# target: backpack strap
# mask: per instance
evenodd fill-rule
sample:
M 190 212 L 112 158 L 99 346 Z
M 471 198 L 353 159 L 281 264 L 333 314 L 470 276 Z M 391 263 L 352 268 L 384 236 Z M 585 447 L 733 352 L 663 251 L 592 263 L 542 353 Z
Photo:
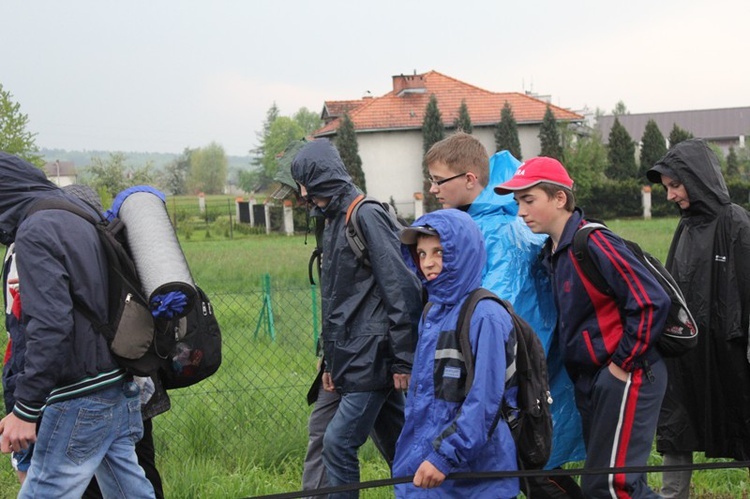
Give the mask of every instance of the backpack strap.
M 345 234 L 348 243 L 360 264 L 371 268 L 366 240 L 361 230 L 358 220 L 358 209 L 365 203 L 373 203 L 378 205 L 384 209 L 383 203 L 374 198 L 360 194 L 351 202 L 347 210 L 345 222 Z
M 310 284 L 315 285 L 316 283 L 313 274 L 313 268 L 316 263 L 318 279 L 319 281 L 321 274 L 321 267 L 322 263 L 321 259 L 323 250 L 322 248 L 323 240 L 323 234 L 325 226 L 325 218 L 321 216 L 322 217 L 313 217 L 315 222 L 315 234 L 316 246 L 311 255 L 308 264 L 308 273 Z
M 465 393 L 467 395 L 473 383 L 474 375 L 474 359 L 469 338 L 471 317 L 479 301 L 486 299 L 490 299 L 497 302 L 506 309 L 511 317 L 512 327 L 517 330 L 516 317 L 512 307 L 509 302 L 503 300 L 487 289 L 480 287 L 471 292 L 463 304 L 459 312 L 456 329 L 459 342 L 459 347 L 463 355 L 467 372 L 467 376 L 465 384 Z M 506 404 L 504 399 L 499 404 L 498 410 L 488 433 L 488 439 L 492 435 L 500 420 L 504 415 Z
M 40 211 L 56 209 L 71 212 L 86 220 L 90 223 L 95 225 L 103 219 L 96 220 L 90 213 L 67 199 L 56 197 L 54 198 L 50 198 L 42 199 L 32 204 L 24 215 L 24 219 Z
M 64 198 L 48 198 L 37 201 L 25 212 L 24 219 L 40 211 L 47 210 L 62 210 L 75 214 L 93 225 L 96 231 L 108 263 L 109 283 L 109 290 L 110 296 L 117 293 L 112 273 L 131 276 L 131 278 L 137 277 L 137 272 L 131 260 L 118 257 L 118 253 L 125 251 L 120 244 L 116 242 L 116 236 L 125 227 L 120 219 L 115 217 L 108 223 L 101 214 L 99 220 L 83 208 Z M 95 330 L 111 337 L 109 323 L 100 321 L 88 306 L 73 296 L 72 298 L 74 306 L 93 326 Z M 121 262 L 130 261 L 129 266 L 124 267 Z M 98 213 L 98 209 L 91 207 Z
M 365 194 L 360 194 L 351 202 L 347 209 L 346 215 L 345 222 L 348 225 L 354 213 L 360 202 L 365 198 Z
M 573 254 L 584 276 L 601 292 L 605 294 L 611 295 L 612 291 L 601 273 L 592 260 L 588 246 L 588 239 L 590 234 L 596 230 L 609 230 L 604 224 L 597 222 L 588 222 L 576 231 L 573 240 Z
M 463 355 L 467 372 L 467 376 L 465 386 L 465 393 L 467 395 L 473 383 L 474 375 L 474 359 L 472 353 L 470 341 L 470 327 L 471 317 L 479 301 L 483 299 L 492 299 L 502 304 L 502 300 L 489 290 L 480 287 L 471 292 L 462 305 L 458 317 L 456 328 L 456 333 L 458 336 L 459 347 Z

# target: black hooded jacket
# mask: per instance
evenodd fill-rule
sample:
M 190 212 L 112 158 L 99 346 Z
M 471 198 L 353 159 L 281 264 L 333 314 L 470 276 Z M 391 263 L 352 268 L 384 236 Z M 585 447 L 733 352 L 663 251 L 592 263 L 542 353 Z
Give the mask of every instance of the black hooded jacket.
M 658 182 L 662 173 L 681 182 L 685 187 L 690 203 L 687 209 L 683 211 L 669 251 L 666 266 L 682 289 L 699 329 L 699 344 L 694 350 L 681 357 L 666 359 L 669 376 L 669 384 L 663 403 L 657 434 L 657 448 L 660 452 L 704 451 L 708 457 L 723 457 L 750 460 L 750 364 L 748 360 L 748 335 L 750 324 L 750 219 L 745 209 L 731 202 L 716 156 L 701 139 L 692 139 L 675 145 L 649 172 L 649 178 Z
M 0 151 L 0 234 L 5 245 L 15 240 L 15 251 L 19 280 L 19 290 L 22 306 L 22 322 L 25 326 L 26 346 L 24 370 L 16 379 L 14 414 L 29 422 L 38 418 L 44 405 L 94 391 L 114 382 L 125 375 L 111 357 L 107 342 L 73 306 L 73 296 L 84 303 L 104 321 L 107 313 L 107 262 L 95 229 L 90 223 L 71 213 L 60 210 L 43 210 L 25 219 L 28 209 L 38 200 L 62 196 L 96 214 L 89 206 L 64 192 L 48 181 L 42 171 L 15 156 Z
M 322 334 L 326 372 L 330 372 L 336 389 L 342 393 L 383 389 L 393 385 L 392 373 L 410 374 L 417 335 L 417 326 L 422 307 L 420 285 L 415 275 L 409 271 L 401 257 L 397 229 L 384 209 L 375 203 L 362 204 L 358 212 L 358 219 L 368 246 L 371 267 L 364 266 L 349 247 L 345 234 L 346 209 L 361 192 L 352 182 L 335 147 L 326 138 L 307 143 L 296 156 L 292 164 L 292 175 L 296 183 L 305 186 L 309 196 L 331 199 L 323 211 L 327 221 L 323 239 L 321 282 L 322 286 Z

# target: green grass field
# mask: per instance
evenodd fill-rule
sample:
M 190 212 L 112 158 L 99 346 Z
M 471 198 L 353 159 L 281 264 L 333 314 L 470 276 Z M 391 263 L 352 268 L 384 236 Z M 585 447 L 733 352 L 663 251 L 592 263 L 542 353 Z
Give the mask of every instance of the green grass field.
M 305 245 L 304 236 L 285 236 L 271 235 L 232 240 L 183 240 L 183 247 L 196 281 L 214 301 L 224 337 L 225 360 L 220 371 L 207 381 L 194 387 L 172 392 L 172 410 L 154 420 L 158 465 L 163 477 L 167 498 L 238 498 L 299 490 L 302 464 L 306 442 L 306 426 L 309 409 L 303 400 L 314 372 L 314 360 L 310 330 L 307 264 L 314 240 Z M 677 218 L 649 220 L 611 220 L 608 225 L 623 236 L 634 240 L 663 260 L 666 255 Z M 695 498 L 738 498 L 750 495 L 747 470 L 696 471 L 693 480 Z M 265 274 L 271 274 L 275 299 L 280 302 L 275 319 L 280 333 L 275 342 L 264 336 L 254 337 L 253 328 L 258 324 L 260 304 L 258 294 Z M 369 441 L 361 453 L 363 481 L 388 478 L 388 469 Z M 0 467 L 0 499 L 15 497 L 19 488 L 9 464 Z M 362 491 L 362 498 L 392 498 L 392 489 L 382 488 Z M 282 386 L 293 394 L 292 398 L 277 398 L 272 391 Z M 648 477 L 652 487 L 660 485 L 660 474 L 654 472 Z M 206 395 L 213 390 L 220 391 L 226 398 L 218 399 Z M 659 465 L 662 459 L 654 451 L 649 464 Z M 242 378 L 252 380 L 249 386 Z

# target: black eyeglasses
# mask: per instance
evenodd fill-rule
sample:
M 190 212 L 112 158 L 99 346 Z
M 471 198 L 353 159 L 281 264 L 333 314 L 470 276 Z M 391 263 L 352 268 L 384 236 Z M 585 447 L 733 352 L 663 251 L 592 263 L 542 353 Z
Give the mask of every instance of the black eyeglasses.
M 460 177 L 464 176 L 469 172 L 465 172 L 453 176 L 451 177 L 440 180 L 436 180 L 430 177 L 429 180 L 431 184 L 436 186 L 440 186 L 447 182 Z

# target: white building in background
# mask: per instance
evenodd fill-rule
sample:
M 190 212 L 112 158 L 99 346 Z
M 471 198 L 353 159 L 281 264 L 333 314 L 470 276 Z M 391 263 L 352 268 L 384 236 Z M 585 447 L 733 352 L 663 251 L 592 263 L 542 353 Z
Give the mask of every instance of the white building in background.
M 77 172 L 74 163 L 69 161 L 64 161 L 57 160 L 45 163 L 43 169 L 46 174 L 48 179 L 54 183 L 59 187 L 63 187 L 69 185 L 77 183 Z
M 392 76 L 393 90 L 380 97 L 367 96 L 359 100 L 325 101 L 322 115 L 325 125 L 312 135 L 334 139 L 344 113 L 348 112 L 356 131 L 359 154 L 362 159 L 368 194 L 387 202 L 392 197 L 400 214 L 413 217 L 415 193 L 422 193 L 422 171 L 423 145 L 422 124 L 426 107 L 431 95 L 435 94 L 447 135 L 455 132 L 453 122 L 457 118 L 462 101 L 466 102 L 473 128 L 473 135 L 484 144 L 490 155 L 496 152 L 494 136 L 496 124 L 500 121 L 502 109 L 506 101 L 510 104 L 516 121 L 523 158 L 532 158 L 540 153 L 539 131 L 547 106 L 551 108 L 558 123 L 584 123 L 584 116 L 550 103 L 546 100 L 527 93 L 508 92 L 500 93 L 485 90 L 434 71 L 421 74 Z

